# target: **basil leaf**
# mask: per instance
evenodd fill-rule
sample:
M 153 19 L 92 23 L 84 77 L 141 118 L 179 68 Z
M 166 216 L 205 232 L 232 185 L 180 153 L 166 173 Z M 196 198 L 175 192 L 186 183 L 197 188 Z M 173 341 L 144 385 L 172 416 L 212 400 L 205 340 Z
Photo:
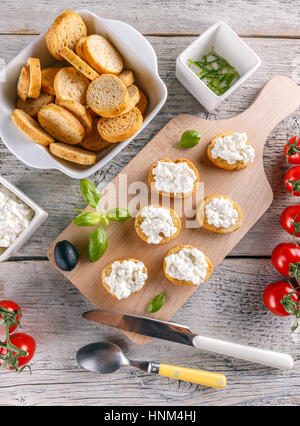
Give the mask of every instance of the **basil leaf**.
M 73 219 L 73 223 L 78 226 L 94 226 L 98 224 L 100 220 L 100 215 L 94 212 L 86 212 L 82 214 Z
M 125 221 L 131 217 L 131 216 L 130 212 L 126 209 L 122 208 L 114 208 L 116 209 L 111 209 L 106 212 L 106 217 L 111 220 L 114 221 Z
M 184 132 L 181 137 L 180 142 L 177 146 L 177 147 L 186 148 L 190 148 L 196 146 L 199 142 L 202 136 L 200 132 L 196 130 L 188 130 Z
M 90 236 L 89 240 L 88 249 L 88 258 L 90 262 L 94 262 L 100 259 L 106 250 L 108 245 L 108 241 L 106 233 L 101 225 L 96 230 L 94 230 Z
M 149 303 L 147 307 L 147 312 L 152 313 L 156 312 L 163 306 L 165 297 L 164 294 L 159 294 L 153 298 Z
M 80 190 L 83 198 L 86 203 L 92 207 L 96 208 L 99 202 L 101 195 L 100 191 L 98 190 L 92 182 L 86 179 L 82 179 L 80 182 Z

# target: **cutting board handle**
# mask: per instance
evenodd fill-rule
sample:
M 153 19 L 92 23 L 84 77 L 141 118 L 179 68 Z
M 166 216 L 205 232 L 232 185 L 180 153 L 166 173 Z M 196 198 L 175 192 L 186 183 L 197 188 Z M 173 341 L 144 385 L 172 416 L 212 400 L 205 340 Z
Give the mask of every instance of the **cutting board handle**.
M 242 113 L 235 117 L 241 120 L 245 120 L 253 125 L 254 124 L 256 129 L 260 129 L 260 134 L 266 138 L 271 131 L 285 118 L 299 107 L 300 103 L 300 88 L 294 81 L 287 77 L 278 75 L 269 80 L 261 90 L 255 100 L 249 108 Z

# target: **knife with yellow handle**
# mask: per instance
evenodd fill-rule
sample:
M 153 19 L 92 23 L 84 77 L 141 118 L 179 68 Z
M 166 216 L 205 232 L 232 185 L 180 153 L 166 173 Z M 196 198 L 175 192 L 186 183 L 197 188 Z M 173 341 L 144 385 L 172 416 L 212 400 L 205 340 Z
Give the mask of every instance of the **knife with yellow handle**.
M 201 370 L 198 369 L 186 368 L 178 366 L 149 362 L 148 371 L 152 373 L 157 373 L 161 376 L 167 377 L 206 386 L 220 389 L 226 387 L 226 376 L 222 374 Z
M 217 353 L 255 363 L 261 364 L 275 368 L 286 370 L 292 369 L 294 364 L 293 358 L 289 354 L 276 352 L 260 348 L 238 344 L 204 336 L 198 335 L 192 332 L 188 327 L 170 322 L 158 320 L 153 318 L 127 314 L 108 310 L 98 309 L 83 314 L 83 318 L 113 327 L 147 336 L 171 341 L 192 346 L 199 349 Z

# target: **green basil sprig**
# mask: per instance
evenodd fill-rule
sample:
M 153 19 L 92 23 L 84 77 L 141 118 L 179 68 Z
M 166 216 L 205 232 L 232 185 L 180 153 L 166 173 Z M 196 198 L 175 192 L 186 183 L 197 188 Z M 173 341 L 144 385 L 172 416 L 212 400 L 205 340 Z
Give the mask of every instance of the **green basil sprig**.
M 179 144 L 175 146 L 182 148 L 190 148 L 196 146 L 199 142 L 201 138 L 202 135 L 201 135 L 200 131 L 196 130 L 186 130 L 181 136 L 181 138 Z
M 158 311 L 163 306 L 165 298 L 164 294 L 159 294 L 153 298 L 149 303 L 147 307 L 147 312 L 149 313 L 153 313 Z
M 96 209 L 96 212 L 90 212 L 80 209 L 73 209 L 81 212 L 82 213 L 72 220 L 76 226 L 97 226 L 90 236 L 88 247 L 88 258 L 90 262 L 94 262 L 98 260 L 102 257 L 108 246 L 108 240 L 107 235 L 102 225 L 109 226 L 109 220 L 113 221 L 122 222 L 130 218 L 131 216 L 130 212 L 126 209 L 122 208 L 114 208 L 100 214 L 97 210 L 97 207 L 101 197 L 101 193 L 100 192 L 91 181 L 84 179 L 80 181 L 80 191 L 85 202 L 90 206 Z

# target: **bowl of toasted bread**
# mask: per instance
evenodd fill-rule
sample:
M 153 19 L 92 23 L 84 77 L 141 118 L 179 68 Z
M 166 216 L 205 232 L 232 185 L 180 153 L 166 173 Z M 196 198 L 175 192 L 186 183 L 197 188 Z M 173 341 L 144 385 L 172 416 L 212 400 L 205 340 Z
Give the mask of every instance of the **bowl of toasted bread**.
M 167 90 L 158 73 L 156 54 L 148 41 L 137 31 L 127 24 L 116 20 L 103 19 L 86 10 L 72 11 L 68 10 L 56 18 L 49 29 L 39 36 L 13 59 L 1 73 L 0 94 L 0 132 L 2 140 L 11 152 L 29 166 L 42 169 L 57 169 L 71 177 L 79 179 L 86 178 L 101 168 L 113 158 L 139 134 L 161 109 L 167 99 Z

